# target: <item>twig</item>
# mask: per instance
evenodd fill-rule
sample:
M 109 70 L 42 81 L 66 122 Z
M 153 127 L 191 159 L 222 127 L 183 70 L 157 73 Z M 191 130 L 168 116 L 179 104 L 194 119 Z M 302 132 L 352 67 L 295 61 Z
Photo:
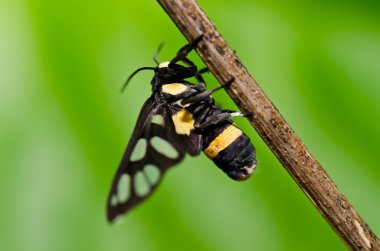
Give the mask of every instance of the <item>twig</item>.
M 197 36 L 204 35 L 197 49 L 198 53 L 210 70 L 221 83 L 225 83 L 233 76 L 236 80 L 226 91 L 243 112 L 250 112 L 254 114 L 249 119 L 252 125 L 277 157 L 284 167 L 293 178 L 326 220 L 350 249 L 355 250 L 380 250 L 380 242 L 371 230 L 340 191 L 322 167 L 305 146 L 264 93 L 239 60 L 232 49 L 228 46 L 215 27 L 198 5 L 195 0 L 157 0 L 187 39 L 192 42 Z

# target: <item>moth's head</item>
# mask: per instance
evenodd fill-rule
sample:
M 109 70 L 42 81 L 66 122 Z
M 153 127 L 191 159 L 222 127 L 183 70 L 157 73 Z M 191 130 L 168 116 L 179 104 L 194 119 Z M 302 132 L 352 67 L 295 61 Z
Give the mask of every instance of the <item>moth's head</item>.
M 195 76 L 197 73 L 197 67 L 192 64 L 188 66 L 181 65 L 176 63 L 179 61 L 186 63 L 184 59 L 179 60 L 175 58 L 171 61 L 163 62 L 159 63 L 157 57 L 164 43 L 161 43 L 155 54 L 153 58 L 157 65 L 156 67 L 143 67 L 139 68 L 132 73 L 125 82 L 121 89 L 122 93 L 130 81 L 136 74 L 142 70 L 154 70 L 154 76 L 151 82 L 154 90 L 162 85 L 166 83 L 176 82 L 180 82 L 181 80 Z M 199 36 L 198 40 L 202 38 Z
M 177 82 L 186 78 L 188 78 L 192 77 L 196 74 L 197 70 L 198 69 L 194 66 L 184 66 L 179 64 L 168 62 L 161 62 L 163 63 L 159 63 L 155 70 L 155 81 L 157 84 L 161 84 L 173 82 Z

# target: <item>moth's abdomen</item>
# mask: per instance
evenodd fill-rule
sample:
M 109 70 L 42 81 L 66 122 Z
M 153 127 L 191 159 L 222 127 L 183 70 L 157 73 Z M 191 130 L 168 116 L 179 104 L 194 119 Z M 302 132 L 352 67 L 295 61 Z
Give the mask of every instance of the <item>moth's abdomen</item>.
M 230 122 L 221 124 L 209 130 L 206 130 L 203 135 L 203 150 L 206 155 L 231 178 L 237 180 L 246 180 L 253 172 L 256 166 L 256 154 L 255 149 L 247 136 L 238 128 Z

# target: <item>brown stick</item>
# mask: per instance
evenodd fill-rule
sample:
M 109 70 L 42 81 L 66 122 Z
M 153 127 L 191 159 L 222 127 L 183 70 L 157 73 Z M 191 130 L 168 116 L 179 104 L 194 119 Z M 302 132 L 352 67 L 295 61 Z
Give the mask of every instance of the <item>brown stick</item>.
M 191 41 L 201 35 L 204 36 L 196 50 L 210 70 L 221 83 L 227 82 L 231 77 L 235 77 L 235 81 L 226 91 L 243 112 L 253 112 L 253 116 L 249 118 L 250 122 L 296 182 L 327 221 L 350 249 L 355 250 L 380 250 L 380 242 L 371 230 L 340 191 L 318 162 L 312 155 L 264 93 L 237 57 L 232 49 L 228 46 L 215 27 L 198 5 L 195 0 L 157 0 L 187 39 Z

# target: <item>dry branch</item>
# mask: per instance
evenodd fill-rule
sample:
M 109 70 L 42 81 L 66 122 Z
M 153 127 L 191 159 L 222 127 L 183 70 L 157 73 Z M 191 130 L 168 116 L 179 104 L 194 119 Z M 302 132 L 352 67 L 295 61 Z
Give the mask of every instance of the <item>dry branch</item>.
M 161 5 L 186 38 L 191 41 L 200 35 L 204 36 L 197 49 L 198 53 L 210 70 L 220 82 L 224 83 L 234 76 L 236 80 L 226 91 L 243 112 L 253 112 L 253 116 L 248 118 L 250 122 L 289 173 L 326 220 L 350 249 L 355 250 L 380 250 L 380 242 L 374 234 L 334 183 L 325 171 L 284 119 L 242 64 L 234 52 L 226 43 L 212 23 L 194 0 L 157 0 Z

